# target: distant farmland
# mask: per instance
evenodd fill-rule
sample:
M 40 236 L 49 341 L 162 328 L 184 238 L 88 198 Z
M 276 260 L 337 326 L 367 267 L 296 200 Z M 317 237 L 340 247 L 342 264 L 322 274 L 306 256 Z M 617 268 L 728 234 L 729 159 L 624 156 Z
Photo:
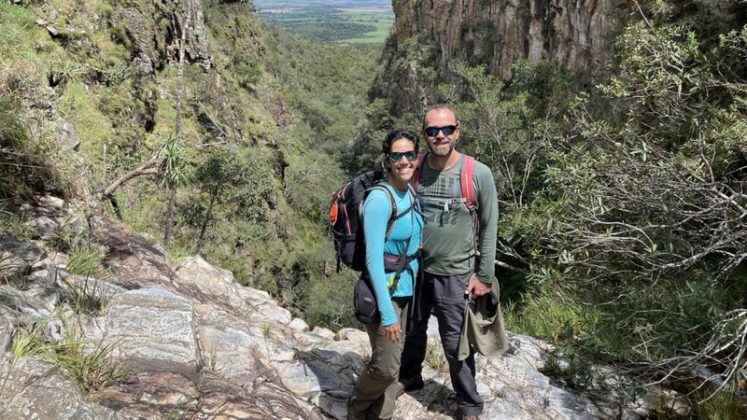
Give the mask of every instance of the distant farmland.
M 283 0 L 279 1 L 266 0 L 262 1 L 255 0 L 254 4 L 259 10 L 258 16 L 265 22 L 285 28 L 307 38 L 321 42 L 336 42 L 360 44 L 379 44 L 384 42 L 394 22 L 394 17 L 390 1 L 375 0 L 365 1 L 338 0 L 322 1 Z

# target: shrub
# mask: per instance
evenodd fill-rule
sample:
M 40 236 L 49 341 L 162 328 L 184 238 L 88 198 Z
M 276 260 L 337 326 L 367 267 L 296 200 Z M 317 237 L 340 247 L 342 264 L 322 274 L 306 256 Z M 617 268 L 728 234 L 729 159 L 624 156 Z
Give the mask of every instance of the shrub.
M 597 355 L 640 367 L 639 372 L 656 376 L 661 369 L 685 373 L 688 367 L 704 365 L 738 380 L 744 374 L 731 368 L 746 348 L 728 338 L 735 328 L 720 329 L 731 310 L 745 307 L 745 278 L 735 275 L 743 269 L 747 244 L 743 216 L 746 210 L 744 174 L 747 103 L 743 89 L 736 87 L 747 79 L 744 66 L 727 66 L 731 71 L 723 72 L 724 64 L 736 62 L 747 44 L 747 29 L 722 34 L 718 47 L 706 50 L 695 34 L 673 24 L 654 28 L 638 23 L 623 33 L 618 43 L 622 71 L 592 95 L 580 95 L 570 109 L 574 126 L 550 150 L 544 185 L 555 195 L 543 244 L 546 266 L 554 269 L 536 275 L 547 280 L 562 272 L 563 283 L 554 283 L 579 299 L 594 305 L 601 314 L 583 345 Z
M 20 105 L 16 103 L 7 96 L 0 93 L 0 177 L 3 181 L 0 185 L 0 198 L 8 197 L 42 191 L 53 185 L 58 174 L 47 161 L 47 153 L 44 146 L 37 141 L 31 134 L 25 121 L 21 118 Z
M 51 343 L 44 340 L 43 331 L 46 321 L 38 323 L 30 329 L 21 328 L 14 331 L 11 353 L 14 359 L 21 357 L 33 357 L 48 361 L 61 367 L 70 378 L 80 385 L 83 390 L 89 392 L 105 388 L 123 379 L 129 375 L 129 370 L 110 360 L 109 356 L 114 348 L 113 344 L 104 345 L 101 341 L 92 348 L 89 344 L 78 338 L 73 329 L 65 325 L 65 336 L 63 341 L 59 343 Z M 63 320 L 63 325 L 68 323 Z

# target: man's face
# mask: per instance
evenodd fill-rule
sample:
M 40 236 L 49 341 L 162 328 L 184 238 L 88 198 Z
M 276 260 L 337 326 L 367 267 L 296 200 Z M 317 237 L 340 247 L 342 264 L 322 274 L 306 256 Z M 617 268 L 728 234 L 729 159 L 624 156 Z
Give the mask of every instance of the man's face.
M 431 153 L 439 157 L 448 157 L 453 151 L 459 137 L 459 129 L 457 125 L 456 116 L 448 109 L 444 108 L 440 108 L 429 111 L 426 115 L 424 120 L 425 124 L 424 136 Z M 452 134 L 447 134 L 443 131 L 449 132 L 452 127 L 456 127 Z

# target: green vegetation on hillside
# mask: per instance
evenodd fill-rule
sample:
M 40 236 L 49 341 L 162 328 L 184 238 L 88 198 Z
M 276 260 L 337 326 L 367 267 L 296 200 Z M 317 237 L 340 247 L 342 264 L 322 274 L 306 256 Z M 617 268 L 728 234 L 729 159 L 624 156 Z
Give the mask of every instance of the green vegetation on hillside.
M 202 1 L 203 22 L 195 19 L 185 35 L 188 39 L 198 26 L 210 47 L 208 58 L 198 42 L 190 41 L 180 77 L 180 29 L 174 29 L 174 16 L 190 16 L 184 4 L 158 1 L 114 3 L 98 0 L 73 3 L 49 2 L 46 6 L 55 8 L 54 21 L 37 2 L 17 4 L 0 3 L 0 24 L 5 42 L 0 44 L 0 134 L 3 183 L 0 198 L 51 191 L 73 199 L 92 193 L 118 206 L 108 208 L 112 217 L 120 217 L 132 230 L 163 239 L 165 224 L 172 230 L 165 246 L 173 257 L 197 253 L 233 272 L 239 282 L 270 291 L 311 324 L 336 328 L 354 323 L 350 309 L 352 272 L 334 273 L 332 250 L 323 224 L 329 197 L 346 176 L 339 163 L 364 117 L 365 93 L 372 80 L 378 52 L 376 48 L 314 43 L 257 22 L 250 2 Z M 175 203 L 173 217 L 167 214 L 172 196 Z M 4 203 L 3 220 L 12 208 Z M 17 226 L 10 218 L 0 226 Z M 109 187 L 112 198 L 100 195 Z

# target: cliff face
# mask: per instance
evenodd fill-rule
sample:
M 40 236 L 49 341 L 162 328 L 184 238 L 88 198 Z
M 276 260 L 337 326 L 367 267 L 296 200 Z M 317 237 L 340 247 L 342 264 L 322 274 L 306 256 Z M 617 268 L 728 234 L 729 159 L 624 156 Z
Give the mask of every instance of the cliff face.
M 412 0 L 393 0 L 396 17 L 395 24 L 395 35 L 398 45 L 411 38 L 417 37 L 436 46 L 438 65 L 443 67 L 450 59 L 458 58 L 487 64 L 492 72 L 502 77 L 509 77 L 511 66 L 518 59 L 528 59 L 535 61 L 554 61 L 572 69 L 595 70 L 604 65 L 610 56 L 614 32 L 618 29 L 626 14 L 626 0 L 464 0 L 460 1 Z
M 492 74 L 505 78 L 510 77 L 512 65 L 518 60 L 527 59 L 536 62 L 545 61 L 558 63 L 570 69 L 598 71 L 610 60 L 615 35 L 630 13 L 630 2 L 623 0 L 472 0 L 451 1 L 430 0 L 392 0 L 396 17 L 394 31 L 383 55 L 386 65 L 385 73 L 393 73 L 396 77 L 382 76 L 381 80 L 403 80 L 397 87 L 390 83 L 391 89 L 381 89 L 382 82 L 372 89 L 374 96 L 401 97 L 403 93 L 420 98 L 425 93 L 411 88 L 422 84 L 424 77 L 402 72 L 407 67 L 396 63 L 398 57 L 406 56 L 415 59 L 420 65 L 435 68 L 438 74 L 443 74 L 449 62 L 457 58 L 473 65 L 484 64 Z M 404 111 L 411 100 L 402 97 L 404 103 L 395 100 L 397 110 Z M 402 92 L 404 86 L 410 86 Z

